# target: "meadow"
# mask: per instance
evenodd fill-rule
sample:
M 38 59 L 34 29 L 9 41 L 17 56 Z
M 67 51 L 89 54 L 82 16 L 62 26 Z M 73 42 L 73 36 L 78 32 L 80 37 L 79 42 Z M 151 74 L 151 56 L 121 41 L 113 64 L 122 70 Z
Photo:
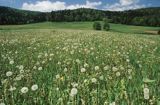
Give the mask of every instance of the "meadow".
M 1 76 L 0 89 L 0 105 L 160 105 L 160 37 L 157 35 L 152 35 L 144 34 L 144 30 L 156 30 L 159 28 L 149 27 L 125 26 L 123 27 L 113 24 L 112 30 L 108 32 L 104 31 L 96 31 L 92 30 L 92 25 L 88 23 L 80 23 L 79 25 L 73 23 L 51 24 L 53 23 L 39 23 L 37 24 L 13 26 L 0 26 L 0 72 Z M 124 28 L 126 27 L 136 27 L 137 31 L 131 28 Z M 116 28 L 114 27 L 120 27 L 122 28 Z M 143 34 L 137 34 L 142 32 Z

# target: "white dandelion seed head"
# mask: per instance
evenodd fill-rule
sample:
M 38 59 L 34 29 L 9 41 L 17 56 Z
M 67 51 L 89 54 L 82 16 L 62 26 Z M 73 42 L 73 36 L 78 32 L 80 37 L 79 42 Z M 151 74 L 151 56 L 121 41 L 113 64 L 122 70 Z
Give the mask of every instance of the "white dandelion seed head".
M 82 73 L 87 71 L 86 70 L 85 68 L 81 68 L 81 71 Z
M 106 66 L 102 69 L 107 70 L 109 69 L 109 68 L 108 64 L 107 66 Z
M 5 103 L 0 103 L 0 105 L 5 105 Z
M 95 69 L 96 71 L 100 69 L 99 66 L 95 66 Z
M 40 71 L 44 68 L 41 67 L 39 67 L 38 70 Z
M 149 98 L 149 93 L 144 93 L 144 99 L 148 100 Z
M 75 60 L 77 61 L 75 62 L 80 63 L 80 60 L 78 59 Z
M 91 81 L 92 83 L 96 83 L 97 81 L 97 79 L 96 78 L 92 78 Z
M 7 78 L 8 77 L 12 76 L 13 72 L 9 71 L 6 73 Z
M 24 87 L 21 89 L 21 93 L 25 93 L 24 94 L 28 92 L 29 91 L 28 87 Z
M 16 87 L 14 87 L 10 86 L 9 91 L 13 91 L 16 90 Z
M 64 72 L 67 72 L 69 70 L 66 68 L 64 68 Z
M 149 89 L 148 88 L 144 88 L 143 91 L 145 93 L 149 93 Z
M 104 76 L 103 75 L 99 77 L 100 80 L 104 80 Z
M 59 79 L 60 77 L 60 75 L 58 73 L 56 76 L 56 79 Z
M 120 76 L 120 72 L 116 72 L 116 76 L 119 77 Z
M 78 92 L 77 88 L 72 88 L 70 94 L 72 97 L 76 95 Z
M 31 89 L 32 91 L 36 91 L 38 89 L 38 85 L 37 84 L 33 84 L 35 85 L 32 85 Z
M 84 67 L 88 67 L 90 66 L 86 63 L 85 62 Z
M 71 82 L 72 87 L 78 87 L 78 83 L 73 82 L 72 84 Z
M 118 68 L 114 67 L 112 67 L 112 71 L 116 72 L 117 70 L 118 72 Z
M 12 64 L 10 65 L 14 64 L 14 60 L 10 60 L 9 64 Z
M 22 66 L 21 64 L 19 67 L 19 70 L 23 70 L 24 68 L 23 64 Z

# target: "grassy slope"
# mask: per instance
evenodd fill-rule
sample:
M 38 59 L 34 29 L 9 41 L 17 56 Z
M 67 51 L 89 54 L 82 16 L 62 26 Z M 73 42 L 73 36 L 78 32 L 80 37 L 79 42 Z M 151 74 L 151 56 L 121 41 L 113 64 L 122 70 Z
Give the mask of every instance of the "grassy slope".
M 88 30 L 92 30 L 92 26 L 93 22 L 52 22 L 54 23 L 50 22 L 46 22 L 42 23 L 29 24 L 25 25 L 8 25 L 2 26 L 1 24 L 0 29 L 1 30 L 18 30 L 22 29 L 20 30 L 27 29 L 73 29 Z M 119 24 L 111 24 L 111 31 L 121 32 L 128 33 L 145 33 L 149 31 L 153 31 L 153 32 L 158 30 L 160 28 L 158 27 L 152 27 L 136 26 L 125 25 Z

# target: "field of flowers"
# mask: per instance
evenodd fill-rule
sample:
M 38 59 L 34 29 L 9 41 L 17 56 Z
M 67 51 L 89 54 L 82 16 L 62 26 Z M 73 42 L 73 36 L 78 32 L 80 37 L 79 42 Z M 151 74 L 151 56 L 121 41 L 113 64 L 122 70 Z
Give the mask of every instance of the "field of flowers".
M 130 34 L 126 34 L 114 32 L 107 32 L 80 30 L 55 30 L 49 29 L 39 30 L 38 29 L 31 31 L 16 31 L 0 32 L 0 83 L 0 105 L 160 105 L 160 36 L 153 36 Z

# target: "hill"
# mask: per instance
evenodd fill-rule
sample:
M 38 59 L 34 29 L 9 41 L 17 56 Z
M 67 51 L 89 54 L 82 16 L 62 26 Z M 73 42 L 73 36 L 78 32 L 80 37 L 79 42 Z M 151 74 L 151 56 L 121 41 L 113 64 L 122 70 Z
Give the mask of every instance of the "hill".
M 69 10 L 53 11 L 49 13 L 39 12 L 28 11 L 16 9 L 8 7 L 2 7 L 1 5 L 0 10 L 0 24 L 22 24 L 40 22 L 44 21 L 63 22 L 84 21 L 98 21 L 104 19 L 102 18 L 107 18 L 109 19 L 111 23 L 125 24 L 132 25 L 151 26 L 160 26 L 160 7 L 146 8 L 138 9 L 134 10 L 122 11 L 107 11 L 92 9 L 82 8 L 73 10 Z

